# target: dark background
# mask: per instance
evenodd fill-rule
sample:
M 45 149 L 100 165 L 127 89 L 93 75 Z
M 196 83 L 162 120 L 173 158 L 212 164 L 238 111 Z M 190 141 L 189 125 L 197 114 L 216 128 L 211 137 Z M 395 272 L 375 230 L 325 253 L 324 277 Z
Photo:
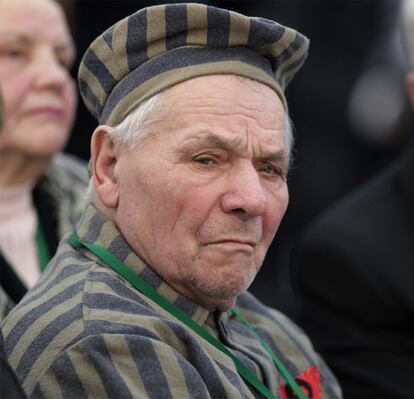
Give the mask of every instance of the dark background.
M 289 176 L 290 202 L 288 211 L 262 268 L 251 289 L 265 303 L 292 315 L 293 302 L 289 279 L 288 263 L 290 250 L 310 221 L 343 195 L 391 162 L 405 146 L 412 134 L 413 119 L 404 86 L 405 63 L 402 55 L 398 16 L 399 0 L 381 1 L 276 1 L 200 1 L 207 4 L 219 6 L 241 12 L 248 15 L 270 18 L 296 29 L 311 39 L 309 58 L 287 90 L 290 112 L 295 128 L 295 146 L 293 167 Z M 147 1 L 115 1 L 63 0 L 63 5 L 68 11 L 79 55 L 74 71 L 75 76 L 80 59 L 90 42 L 118 20 L 145 6 L 162 3 Z M 78 116 L 67 151 L 88 160 L 90 136 L 97 124 L 80 101 Z

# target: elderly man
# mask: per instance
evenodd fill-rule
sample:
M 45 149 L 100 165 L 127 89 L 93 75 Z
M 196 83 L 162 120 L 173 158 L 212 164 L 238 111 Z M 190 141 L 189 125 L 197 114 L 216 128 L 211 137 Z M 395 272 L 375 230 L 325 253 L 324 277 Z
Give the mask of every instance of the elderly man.
M 29 397 L 161 398 L 338 398 L 341 394 L 335 380 L 311 346 L 305 335 L 283 315 L 262 305 L 246 291 L 258 271 L 288 204 L 286 178 L 292 141 L 283 89 L 307 56 L 308 40 L 297 32 L 270 21 L 198 4 L 176 4 L 143 9 L 114 25 L 94 41 L 83 58 L 78 81 L 85 102 L 100 123 L 92 138 L 93 189 L 89 192 L 90 201 L 75 232 L 61 242 L 58 252 L 41 280 L 10 315 L 3 326 L 8 358 Z

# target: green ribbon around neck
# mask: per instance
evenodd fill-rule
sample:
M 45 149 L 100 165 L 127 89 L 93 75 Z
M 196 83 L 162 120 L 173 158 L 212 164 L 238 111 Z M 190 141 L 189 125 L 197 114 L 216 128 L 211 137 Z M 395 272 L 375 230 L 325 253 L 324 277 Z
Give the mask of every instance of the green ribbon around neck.
M 83 247 L 88 249 L 136 288 L 137 290 L 156 303 L 173 316 L 179 320 L 201 337 L 232 359 L 239 374 L 242 378 L 250 384 L 267 399 L 277 399 L 277 394 L 273 394 L 227 347 L 181 310 L 162 296 L 142 279 L 139 275 L 132 270 L 118 258 L 104 248 L 96 245 L 83 242 L 77 236 L 74 231 L 71 236 L 71 243 L 73 247 L 79 249 Z M 239 320 L 249 328 L 270 356 L 281 374 L 299 399 L 309 399 L 301 389 L 294 379 L 280 360 L 273 352 L 269 346 L 257 333 L 253 327 L 234 306 L 231 311 Z
M 38 253 L 38 257 L 39 267 L 42 273 L 51 259 L 51 256 L 47 242 L 47 241 L 43 226 L 40 220 L 38 220 L 36 235 L 36 240 Z

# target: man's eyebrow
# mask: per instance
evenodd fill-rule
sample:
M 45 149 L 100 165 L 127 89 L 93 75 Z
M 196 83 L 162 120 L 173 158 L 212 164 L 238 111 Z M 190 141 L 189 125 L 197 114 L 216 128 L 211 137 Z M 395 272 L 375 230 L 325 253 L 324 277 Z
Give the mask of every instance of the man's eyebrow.
M 210 132 L 206 132 L 190 138 L 186 141 L 178 151 L 180 153 L 184 155 L 190 155 L 194 152 L 207 148 L 219 149 L 225 151 L 230 152 L 234 152 L 243 150 L 242 142 L 238 137 L 234 140 L 229 140 L 222 137 L 216 134 Z
M 212 133 L 206 133 L 189 139 L 178 152 L 185 154 L 187 154 L 205 147 L 217 148 L 228 152 L 245 151 L 244 145 L 241 139 L 237 138 L 234 140 L 229 140 Z M 252 156 L 259 160 L 278 163 L 283 162 L 289 163 L 289 154 L 284 148 L 276 151 L 267 151 L 259 150 Z
M 239 140 L 230 141 L 221 137 L 218 135 L 211 133 L 206 133 L 190 138 L 184 146 L 199 147 L 209 146 L 219 148 L 225 150 L 235 150 L 239 149 L 241 142 L 240 144 Z
M 256 158 L 258 159 L 258 160 L 271 162 L 274 163 L 289 163 L 289 155 L 287 151 L 283 149 L 273 152 L 266 153 Z

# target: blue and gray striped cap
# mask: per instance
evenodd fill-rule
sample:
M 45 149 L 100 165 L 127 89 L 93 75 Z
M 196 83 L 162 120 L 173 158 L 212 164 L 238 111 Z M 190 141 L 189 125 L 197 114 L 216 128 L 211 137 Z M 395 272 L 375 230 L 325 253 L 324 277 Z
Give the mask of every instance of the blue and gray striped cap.
M 287 109 L 284 93 L 285 88 L 306 59 L 309 43 L 308 39 L 296 31 L 270 20 L 254 17 L 248 17 L 235 12 L 201 4 L 191 3 L 159 5 L 142 9 L 118 22 L 93 41 L 83 57 L 79 71 L 79 86 L 82 97 L 89 111 L 98 119 L 99 123 L 114 126 L 120 122 L 143 101 L 171 86 L 198 76 L 217 74 L 233 74 L 243 76 L 264 83 L 275 90 Z

